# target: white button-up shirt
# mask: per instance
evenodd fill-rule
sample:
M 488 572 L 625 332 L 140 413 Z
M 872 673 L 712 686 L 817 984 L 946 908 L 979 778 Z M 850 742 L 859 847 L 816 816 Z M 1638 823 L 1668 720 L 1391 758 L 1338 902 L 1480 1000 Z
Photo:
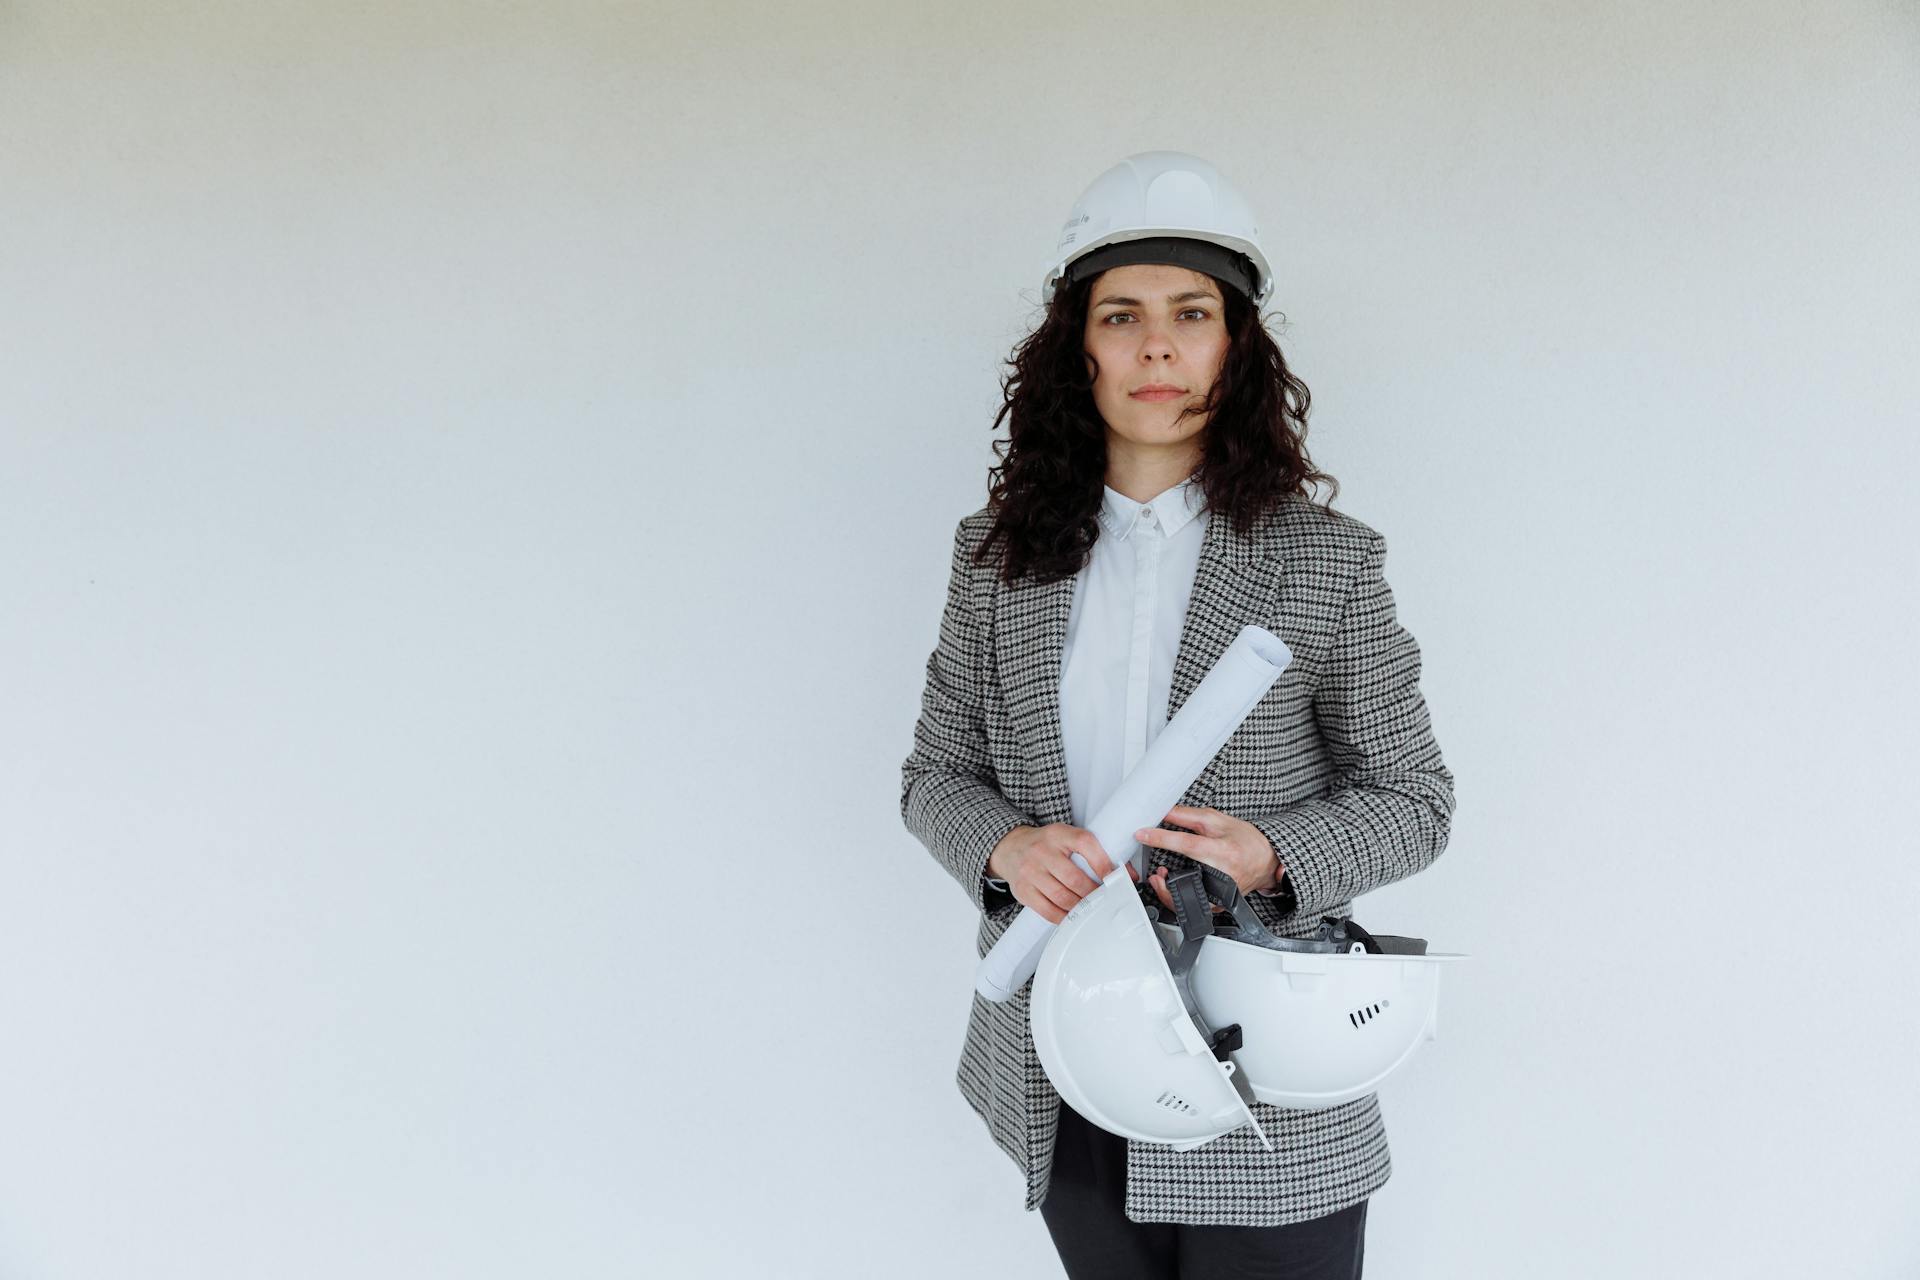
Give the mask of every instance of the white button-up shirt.
M 1100 531 L 1089 558 L 1076 577 L 1063 650 L 1059 695 L 1061 727 L 1073 825 L 1082 826 L 1119 787 L 1166 724 L 1172 673 L 1208 522 L 1203 489 L 1192 477 L 1141 503 L 1106 485 L 1099 514 Z M 1148 867 L 1142 846 L 1130 840 L 1126 848 L 1106 851 L 1115 859 L 1133 857 L 1143 878 Z M 1007 882 L 988 876 L 988 884 L 1004 889 Z
M 1208 520 L 1203 491 L 1191 478 L 1141 503 L 1105 485 L 1099 517 L 1100 530 L 1089 559 L 1076 578 L 1062 656 L 1060 718 L 1073 824 L 1084 826 L 1119 786 L 1166 723 L 1172 671 Z M 1125 849 L 1107 850 L 1115 860 L 1136 855 L 1141 846 L 1131 841 Z M 1135 865 L 1144 876 L 1146 867 L 1143 855 Z

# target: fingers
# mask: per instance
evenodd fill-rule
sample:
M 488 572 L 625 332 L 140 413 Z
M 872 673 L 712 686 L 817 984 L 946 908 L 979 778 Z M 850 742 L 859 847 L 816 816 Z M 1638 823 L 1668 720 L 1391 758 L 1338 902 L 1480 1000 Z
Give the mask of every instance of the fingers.
M 1057 926 L 1079 901 L 1100 887 L 1101 882 L 1115 870 L 1115 863 L 1089 830 L 1056 823 L 1053 839 L 1035 843 L 1023 868 L 1025 874 L 1012 884 L 1016 899 Z M 1129 860 L 1125 865 L 1129 879 L 1136 882 L 1141 878 Z M 1095 874 L 1091 877 L 1074 859 L 1075 852 Z
M 1068 857 L 1063 855 L 1057 862 L 1052 862 L 1045 868 L 1072 897 L 1075 901 L 1098 888 L 1100 882 L 1090 877 Z
M 1038 876 L 1026 884 L 1018 887 L 1015 894 L 1017 900 L 1037 911 L 1052 924 L 1059 925 L 1071 909 L 1098 885 L 1076 869 L 1071 872 L 1075 880 L 1089 887 L 1083 890 L 1060 879 Z M 1035 900 L 1029 900 L 1026 894 L 1031 894 Z
M 1167 830 L 1156 826 L 1138 829 L 1134 834 L 1136 840 L 1142 844 L 1172 851 L 1191 854 L 1193 834 L 1189 832 Z
M 1081 896 L 1093 891 L 1115 869 L 1112 860 L 1091 832 L 1080 828 L 1062 827 L 1062 839 L 1057 849 L 1058 861 L 1050 859 L 1048 869 Z M 1092 879 L 1074 858 L 1075 853 L 1093 871 Z
M 1174 911 L 1175 908 L 1168 889 L 1166 879 L 1167 869 L 1163 866 L 1155 869 L 1150 878 L 1150 883 L 1157 897 L 1163 906 L 1169 911 Z
M 1075 893 L 1068 887 L 1056 881 L 1051 883 L 1042 881 L 1038 889 L 1059 914 L 1054 920 L 1056 924 L 1063 920 L 1066 913 L 1073 908 L 1084 894 Z
M 1103 879 L 1115 869 L 1111 859 L 1092 832 L 1082 829 L 1073 829 L 1072 834 L 1073 846 L 1081 855 L 1098 876 Z
M 1205 834 L 1214 834 L 1214 820 L 1219 811 L 1209 808 L 1181 805 L 1175 805 L 1169 813 L 1168 820 Z
M 1049 922 L 1057 925 L 1080 900 L 1099 887 L 1098 883 L 1079 870 L 1064 853 L 1037 866 L 1030 866 L 1030 874 L 1021 889 L 1037 901 L 1030 901 L 1017 890 L 1015 896 L 1041 913 Z
M 1051 924 L 1058 925 L 1064 920 L 1067 913 L 1076 903 L 1078 899 L 1058 900 L 1066 897 L 1065 891 L 1055 882 L 1040 881 L 1019 886 L 1014 897 L 1030 909 L 1036 911 Z

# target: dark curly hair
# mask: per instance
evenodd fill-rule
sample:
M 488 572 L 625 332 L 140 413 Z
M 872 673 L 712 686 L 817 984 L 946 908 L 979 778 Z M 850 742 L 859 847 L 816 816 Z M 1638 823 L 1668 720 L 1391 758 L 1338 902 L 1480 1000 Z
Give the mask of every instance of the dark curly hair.
M 1038 326 L 1013 350 L 1002 385 L 1004 401 L 992 427 L 1009 422 L 1008 437 L 992 445 L 999 464 L 989 469 L 991 526 L 973 557 L 979 565 L 999 555 L 1001 579 L 1010 584 L 1026 574 L 1043 583 L 1073 575 L 1083 566 L 1096 539 L 1107 464 L 1106 426 L 1094 403 L 1084 348 L 1084 328 L 1095 275 L 1056 289 Z M 1204 403 L 1189 406 L 1182 414 L 1208 415 L 1196 477 L 1213 515 L 1227 517 L 1242 536 L 1291 494 L 1313 499 L 1313 486 L 1325 484 L 1327 510 L 1338 491 L 1337 480 L 1313 467 L 1305 446 L 1310 396 L 1307 386 L 1292 373 L 1251 300 L 1237 288 L 1221 285 L 1229 344 L 1218 376 Z

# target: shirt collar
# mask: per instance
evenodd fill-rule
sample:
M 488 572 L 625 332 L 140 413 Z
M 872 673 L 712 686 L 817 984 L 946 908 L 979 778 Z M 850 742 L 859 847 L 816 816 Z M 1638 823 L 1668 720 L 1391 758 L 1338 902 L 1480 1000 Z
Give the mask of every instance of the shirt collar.
M 1166 490 L 1145 502 L 1136 502 L 1103 483 L 1104 493 L 1099 515 L 1103 528 L 1118 539 L 1125 540 L 1139 523 L 1141 510 L 1151 507 L 1166 536 L 1173 536 L 1206 505 L 1204 490 L 1195 477 L 1189 476 L 1186 480 Z

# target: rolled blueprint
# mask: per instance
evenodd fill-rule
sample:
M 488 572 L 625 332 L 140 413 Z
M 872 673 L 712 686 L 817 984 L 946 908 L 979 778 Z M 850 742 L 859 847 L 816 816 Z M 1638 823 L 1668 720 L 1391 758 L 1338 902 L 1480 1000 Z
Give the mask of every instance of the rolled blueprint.
M 1283 641 L 1269 631 L 1248 623 L 1239 633 L 1143 754 L 1140 760 L 1086 825 L 1103 850 L 1114 858 L 1114 876 L 1126 878 L 1125 859 L 1117 856 L 1119 850 L 1135 851 L 1134 831 L 1159 825 L 1287 666 L 1292 655 Z M 988 1001 L 1005 1002 L 1030 980 L 1055 926 L 1038 912 L 1024 908 L 978 965 L 975 990 Z M 1072 861 L 1097 880 L 1089 864 L 1076 852 Z

